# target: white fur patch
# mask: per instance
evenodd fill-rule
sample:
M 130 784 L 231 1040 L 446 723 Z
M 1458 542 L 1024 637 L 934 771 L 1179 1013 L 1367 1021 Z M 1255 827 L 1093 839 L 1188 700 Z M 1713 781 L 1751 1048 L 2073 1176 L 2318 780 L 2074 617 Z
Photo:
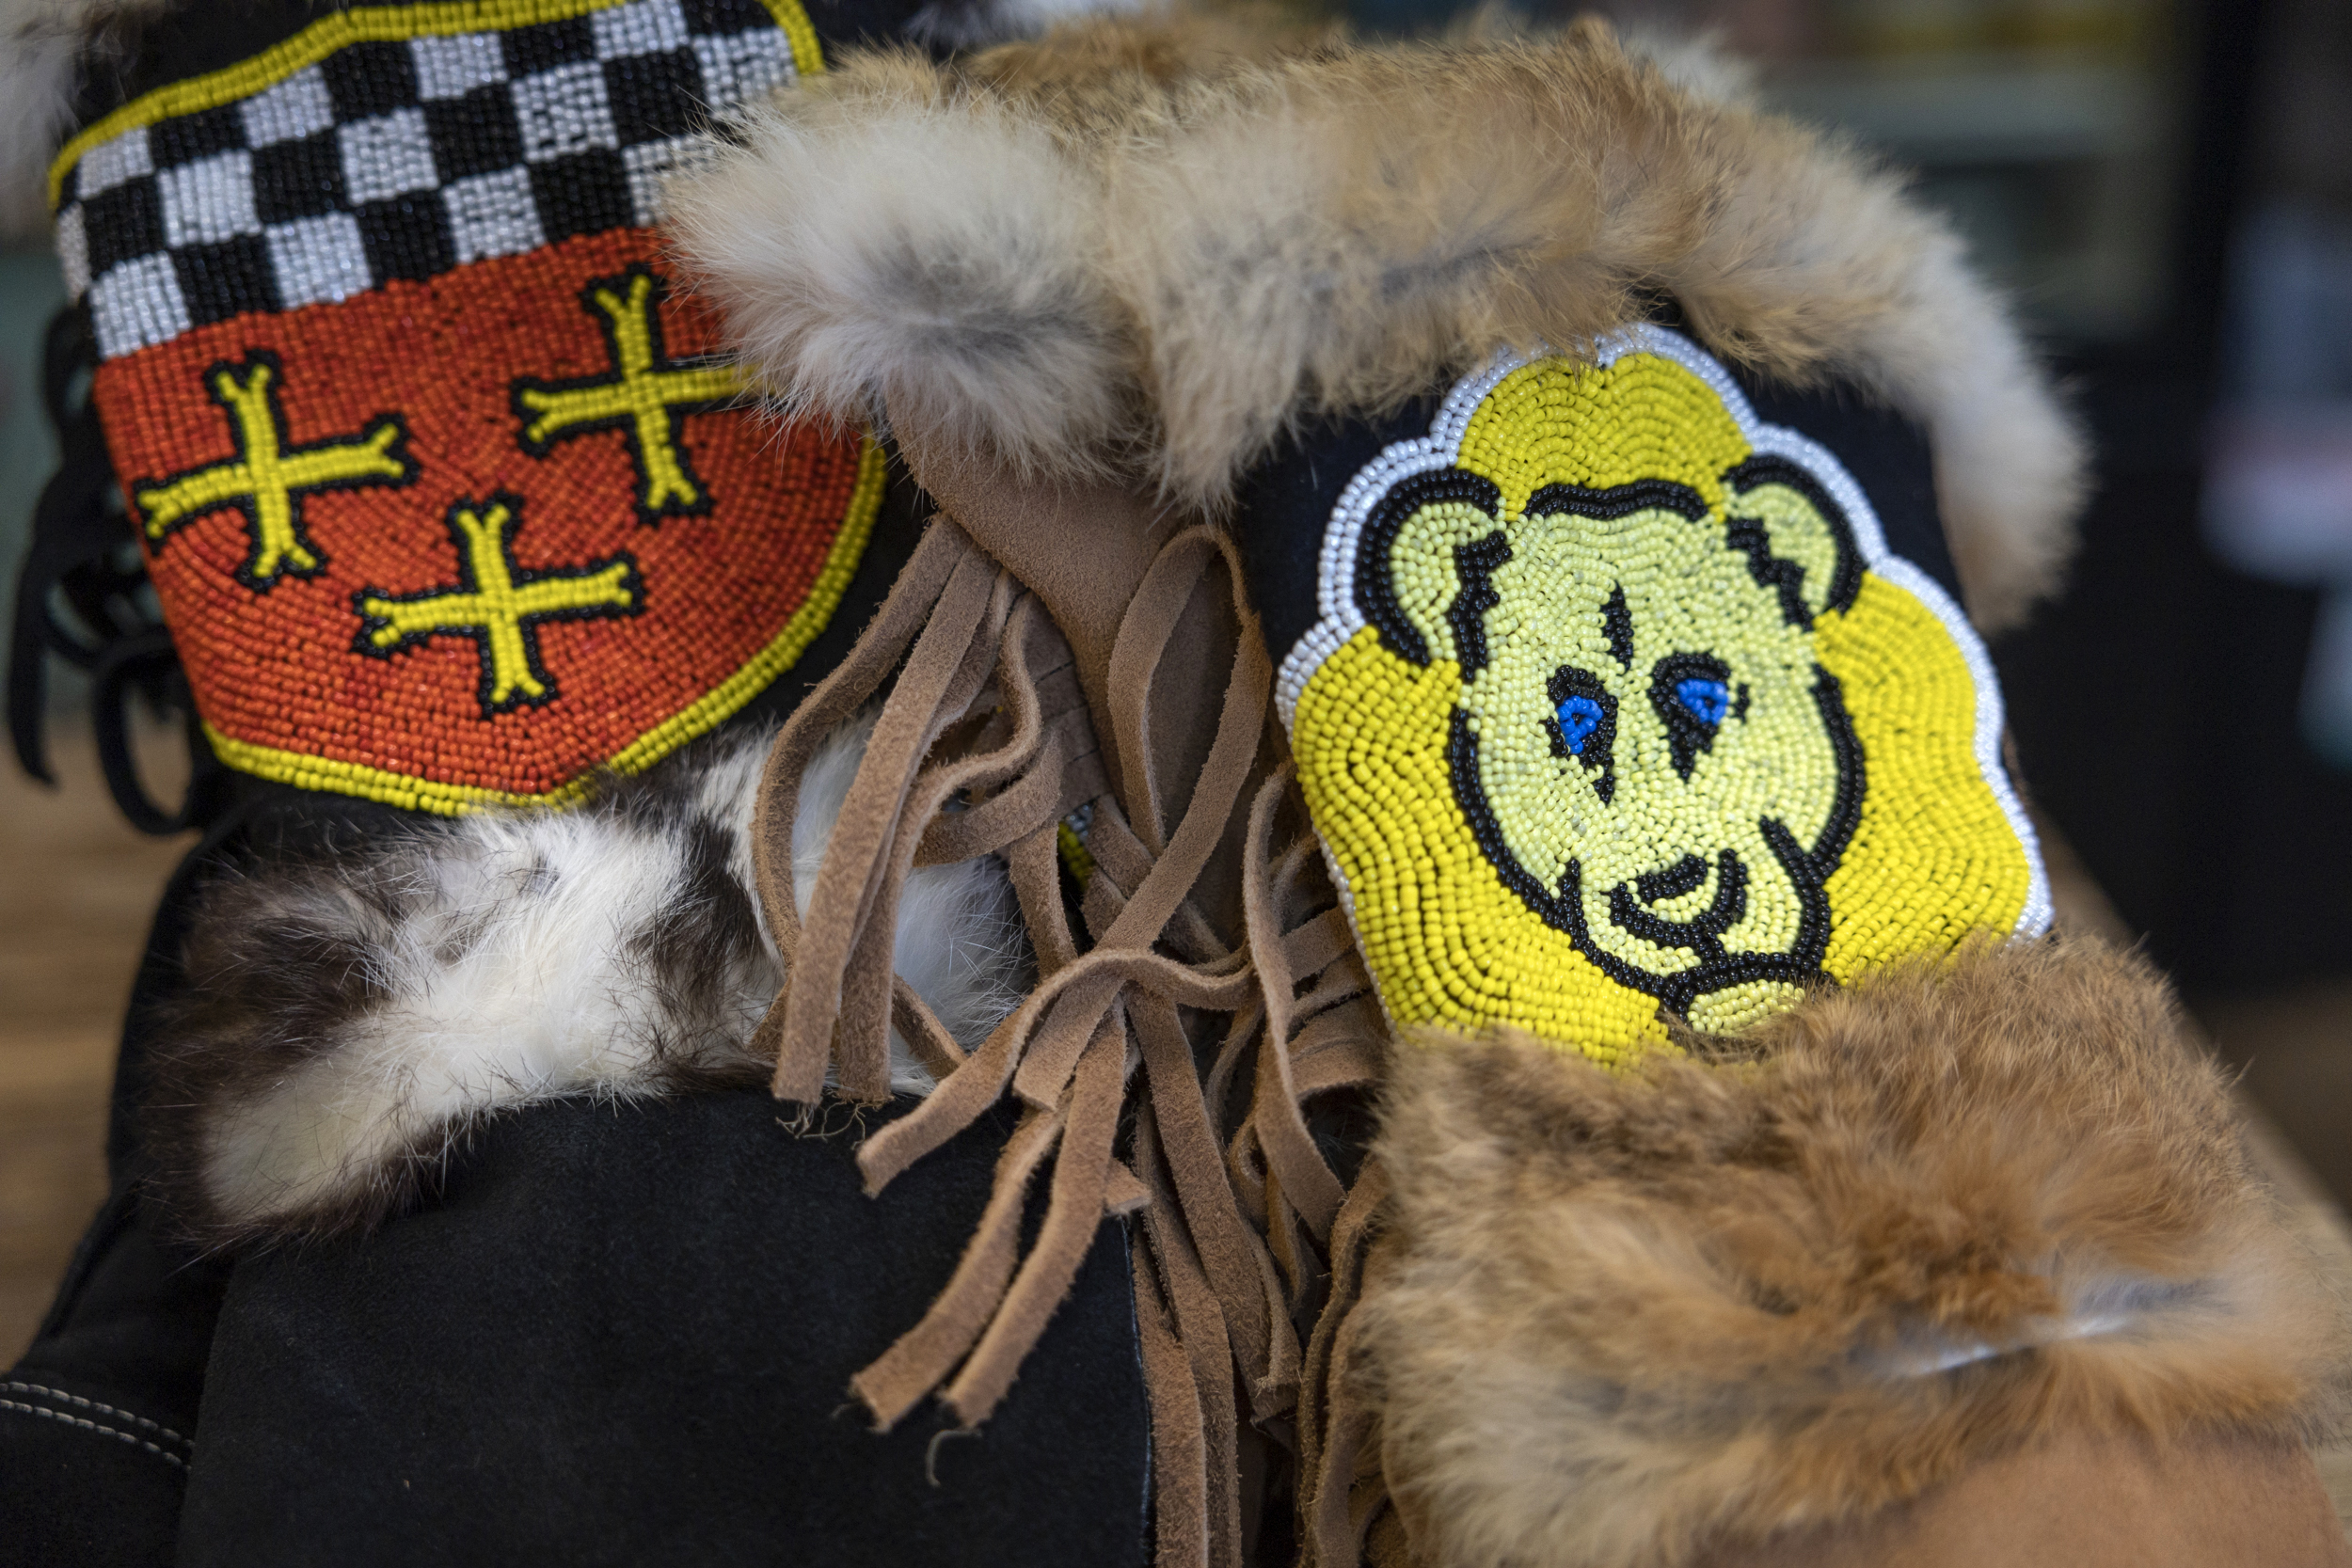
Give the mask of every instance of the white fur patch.
M 691 867 L 676 824 L 583 811 L 467 818 L 433 838 L 405 864 L 397 919 L 371 924 L 356 907 L 339 915 L 362 933 L 379 998 L 261 1094 L 214 1104 L 201 1135 L 201 1183 L 218 1221 L 236 1229 L 283 1225 L 326 1211 L 367 1207 L 367 1196 L 405 1182 L 478 1117 L 583 1093 L 627 1099 L 662 1092 L 677 1071 L 755 1068 L 742 1050 L 779 989 L 783 974 L 764 929 L 754 955 L 710 941 L 713 993 L 687 1008 L 646 953 L 645 932 L 673 918 Z M 896 927 L 898 971 L 962 1043 L 977 1044 L 1019 1001 L 1027 959 L 1002 865 L 988 858 L 912 872 Z M 856 771 L 872 721 L 847 724 L 820 752 L 806 773 L 794 842 L 797 895 L 805 909 L 834 821 Z M 726 826 L 728 873 L 752 896 L 749 827 L 766 748 L 764 736 L 715 755 L 691 789 L 699 812 Z M 933 1082 L 893 1032 L 892 1089 L 925 1094 Z
M 1098 215 L 1082 173 L 1057 153 L 1045 128 L 1009 115 L 908 97 L 880 124 L 861 119 L 752 113 L 744 144 L 715 152 L 708 172 L 673 186 L 673 224 L 735 329 L 742 354 L 793 415 L 879 423 L 883 414 L 952 448 L 993 452 L 1022 467 L 1066 468 L 1101 446 L 1120 410 L 1108 395 L 1120 369 L 1110 303 L 1090 268 Z
M 1087 15 L 1127 14 L 1150 9 L 1153 0 L 931 0 L 910 20 L 905 29 L 909 37 L 952 48 L 975 48 L 1005 40 L 1033 37 L 1057 23 Z
M 118 0 L 0 0 L 0 239 L 18 244 L 44 236 L 48 229 L 47 166 L 69 128 L 78 59 L 103 24 L 135 9 L 154 8 L 124 5 Z

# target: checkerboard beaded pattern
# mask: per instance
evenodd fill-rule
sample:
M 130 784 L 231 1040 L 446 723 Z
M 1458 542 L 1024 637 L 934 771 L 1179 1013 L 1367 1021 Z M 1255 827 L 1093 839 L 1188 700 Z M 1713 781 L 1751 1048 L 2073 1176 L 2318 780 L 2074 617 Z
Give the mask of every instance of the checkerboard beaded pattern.
M 101 355 L 110 359 L 240 313 L 341 300 L 395 278 L 424 279 L 475 260 L 523 253 L 569 236 L 659 221 L 660 179 L 690 154 L 697 126 L 796 73 L 791 40 L 761 0 L 634 0 L 509 30 L 355 41 L 238 101 L 127 129 L 87 150 L 62 179 L 57 242 L 71 293 L 88 295 Z

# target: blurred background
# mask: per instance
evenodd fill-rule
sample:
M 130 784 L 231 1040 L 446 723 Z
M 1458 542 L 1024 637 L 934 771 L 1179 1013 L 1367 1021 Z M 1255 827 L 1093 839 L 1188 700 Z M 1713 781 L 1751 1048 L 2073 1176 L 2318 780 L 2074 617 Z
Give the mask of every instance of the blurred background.
M 2340 1199 L 2352 1200 L 2352 5 L 2337 0 L 2228 5 L 2147 0 L 1625 0 L 1597 7 L 1629 30 L 1680 37 L 1709 31 L 1754 62 L 1766 103 L 1847 134 L 1907 168 L 2007 287 L 2076 395 L 2099 444 L 2099 484 L 2070 592 L 1997 648 L 2027 786 L 2133 931 L 2169 970 L 2249 1088 Z M 50 677 L 56 792 L 0 764 L 0 1358 L 14 1357 L 103 1187 L 99 1162 L 113 1036 L 149 911 L 185 838 L 142 836 L 112 804 L 85 721 L 88 688 L 66 663 Z M 0 254 L 0 557 L 12 579 L 56 448 L 41 413 L 40 345 L 63 290 L 45 254 Z M 1456 8 L 1439 0 L 1353 0 L 1353 19 L 1369 31 L 1441 28 Z M 153 794 L 170 800 L 172 731 L 159 720 L 143 729 Z M 1547 23 L 1594 7 L 1534 5 Z

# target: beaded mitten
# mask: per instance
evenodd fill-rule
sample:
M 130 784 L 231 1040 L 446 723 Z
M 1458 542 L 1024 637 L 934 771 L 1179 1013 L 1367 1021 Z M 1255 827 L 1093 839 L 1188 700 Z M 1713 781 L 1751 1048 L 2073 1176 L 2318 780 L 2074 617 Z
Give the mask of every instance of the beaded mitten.
M 246 775 L 426 811 L 569 800 L 599 770 L 637 772 L 732 715 L 796 662 L 835 612 L 885 494 L 883 459 L 869 438 L 762 420 L 722 356 L 715 318 L 682 293 L 657 232 L 664 182 L 716 116 L 823 66 L 823 44 L 797 0 L 490 0 L 463 6 L 263 7 L 228 25 L 198 9 L 161 22 L 124 101 L 71 137 L 51 172 L 59 254 L 96 339 L 95 407 L 211 750 Z

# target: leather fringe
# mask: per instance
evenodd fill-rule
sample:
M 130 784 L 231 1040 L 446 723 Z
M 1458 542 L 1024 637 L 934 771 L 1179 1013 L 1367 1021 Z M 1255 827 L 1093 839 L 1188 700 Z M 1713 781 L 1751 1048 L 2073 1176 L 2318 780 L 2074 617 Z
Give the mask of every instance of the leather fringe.
M 1366 1415 L 1341 1386 L 1353 1342 L 1347 1330 L 1383 1189 L 1373 1172 L 1348 1189 L 1310 1133 L 1303 1108 L 1316 1096 L 1370 1086 L 1379 1074 L 1386 1025 L 1298 805 L 1271 703 L 1272 671 L 1230 540 L 1208 527 L 1178 532 L 1157 553 L 1117 625 L 1105 683 L 1116 757 L 1105 757 L 1070 646 L 1039 599 L 950 517 L 935 518 L 866 637 L 785 726 L 769 759 L 754 830 L 760 898 L 791 978 L 758 1031 L 778 1098 L 813 1107 L 832 1079 L 846 1099 L 887 1097 L 887 1031 L 894 1023 L 942 1082 L 925 1102 L 864 1143 L 857 1160 L 874 1192 L 1011 1092 L 1024 1113 L 999 1161 L 991 1199 L 947 1286 L 919 1321 L 852 1384 L 882 1430 L 935 1394 L 967 1428 L 989 1418 L 1063 1297 L 1105 1215 L 1141 1215 L 1133 1263 L 1155 1449 L 1156 1554 L 1162 1568 L 1240 1568 L 1248 1534 L 1239 1479 L 1244 1419 L 1298 1458 L 1311 1562 L 1353 1564 L 1381 1497 Z M 968 1057 L 889 966 L 898 898 L 913 866 L 987 853 L 1006 859 L 1038 959 L 1038 987 Z M 1241 626 L 1205 757 L 1172 824 L 1150 744 L 1152 678 L 1216 572 Z M 803 920 L 794 908 L 790 844 L 802 774 L 826 734 L 889 688 Z M 1242 828 L 1241 920 L 1230 941 L 1200 895 L 1204 870 Z M 1064 817 L 1090 807 L 1079 929 L 1068 919 L 1057 841 Z M 1045 1218 L 1025 1257 L 1020 1243 L 1029 1191 L 1050 1161 Z

